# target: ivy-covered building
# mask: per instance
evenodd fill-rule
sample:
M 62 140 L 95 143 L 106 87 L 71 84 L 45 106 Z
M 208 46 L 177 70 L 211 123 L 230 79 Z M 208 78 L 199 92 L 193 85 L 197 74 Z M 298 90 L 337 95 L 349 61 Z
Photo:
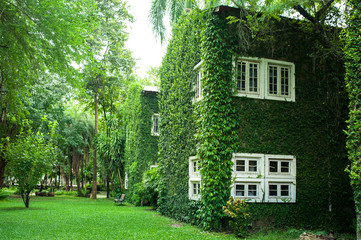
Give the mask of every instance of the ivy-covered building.
M 158 92 L 158 88 L 153 86 L 140 86 L 135 84 L 130 87 L 127 98 L 124 110 L 124 122 L 126 135 L 125 148 L 125 186 L 129 189 L 130 193 L 129 196 L 132 196 L 136 188 L 136 184 L 141 182 L 144 172 L 150 169 L 151 166 L 157 164 L 158 150 L 159 123 Z
M 240 17 L 239 9 L 221 6 L 211 11 L 194 11 L 185 15 L 173 29 L 172 37 L 160 71 L 161 81 L 159 103 L 161 122 L 161 130 L 159 138 L 159 157 L 158 161 L 161 178 L 159 189 L 159 209 L 162 213 L 184 221 L 198 223 L 207 228 L 218 228 L 225 220 L 222 208 L 231 196 L 249 201 L 253 218 L 260 219 L 277 226 L 301 226 L 315 228 L 321 227 L 333 230 L 345 230 L 351 226 L 354 212 L 349 180 L 345 169 L 348 163 L 345 148 L 345 120 L 347 116 L 347 100 L 344 88 L 344 67 L 342 61 L 326 54 L 321 54 L 315 35 L 310 32 L 307 23 L 286 18 L 270 21 L 269 26 L 252 38 L 247 29 L 240 24 L 229 24 L 228 16 Z M 328 31 L 339 31 L 331 27 Z

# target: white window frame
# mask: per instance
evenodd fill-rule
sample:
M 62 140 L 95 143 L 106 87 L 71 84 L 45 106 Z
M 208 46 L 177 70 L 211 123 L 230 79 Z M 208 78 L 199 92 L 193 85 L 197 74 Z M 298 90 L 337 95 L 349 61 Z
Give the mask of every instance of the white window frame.
M 194 87 L 194 91 L 195 95 L 193 101 L 193 103 L 198 101 L 202 99 L 203 98 L 202 83 L 203 74 L 201 66 L 203 62 L 203 60 L 202 59 L 194 68 L 194 69 L 196 76 L 196 81 Z
M 152 122 L 151 135 L 154 136 L 159 136 L 160 128 L 159 129 L 160 115 L 158 113 L 154 113 L 152 116 Z M 158 131 L 155 131 L 155 130 L 156 126 Z
M 199 159 L 195 156 L 191 156 L 189 159 L 189 176 L 192 177 L 200 177 L 200 176 Z M 195 173 L 194 169 L 194 165 L 196 162 L 197 170 Z
M 262 202 L 264 189 L 263 188 L 264 184 L 264 180 L 262 179 L 252 179 L 254 180 L 246 179 L 237 179 L 234 183 L 231 188 L 232 189 L 231 196 L 234 198 L 242 199 L 248 202 Z M 245 196 L 237 196 L 237 185 L 243 185 L 245 186 L 244 190 L 245 192 Z M 256 196 L 248 196 L 249 189 L 249 185 L 256 185 L 257 187 L 256 192 Z
M 242 57 L 233 61 L 233 66 L 235 70 L 235 76 L 234 74 L 235 84 L 235 95 L 240 97 L 244 97 L 262 99 L 264 98 L 264 86 L 263 82 L 264 76 L 264 71 L 261 70 L 265 67 L 263 67 L 263 62 L 261 58 L 243 57 Z M 257 92 L 253 92 L 249 91 L 249 64 L 253 64 L 257 64 L 258 67 Z M 242 62 L 246 63 L 246 72 L 245 87 L 246 87 L 245 91 L 239 90 L 237 89 L 238 63 Z
M 244 57 L 237 57 L 239 58 L 234 58 L 233 63 L 234 72 L 235 96 L 242 97 L 261 99 L 265 99 L 283 101 L 295 102 L 295 67 L 294 63 L 290 62 L 283 61 L 264 58 Z M 236 86 L 237 82 L 237 66 L 239 62 L 245 62 L 248 67 L 250 63 L 255 63 L 259 64 L 258 85 L 258 93 L 250 92 L 247 88 L 247 84 L 249 84 L 249 78 L 247 81 L 247 70 L 249 73 L 249 69 L 246 67 L 246 91 L 238 91 Z M 269 91 L 270 78 L 269 73 L 269 66 L 274 66 L 278 69 L 284 67 L 289 69 L 289 78 L 288 95 L 281 95 L 281 72 L 277 70 L 277 94 L 270 94 Z
M 230 194 L 235 198 L 239 198 L 249 202 L 272 203 L 296 203 L 296 157 L 291 155 L 276 155 L 270 154 L 248 153 L 233 153 L 232 162 L 233 160 L 233 177 L 234 181 L 232 185 Z M 193 182 L 201 182 L 201 177 L 198 164 L 198 171 L 194 171 L 194 163 L 200 160 L 195 156 L 191 156 L 189 159 L 189 198 L 195 200 L 199 200 L 201 196 L 193 196 Z M 270 196 L 269 191 L 269 184 L 274 184 L 278 186 L 284 185 L 288 185 L 289 196 L 281 196 L 280 191 L 277 196 Z M 289 172 L 271 172 L 269 169 L 270 165 L 269 164 L 270 161 L 277 161 L 279 167 L 282 162 L 289 162 Z M 246 193 L 245 196 L 236 196 L 236 188 L 237 184 L 244 184 Z M 245 171 L 236 171 L 236 160 L 245 160 Z M 257 185 L 257 196 L 248 196 L 248 185 Z M 255 172 L 246 170 L 249 165 L 249 161 L 257 161 L 257 171 Z
M 193 200 L 200 200 L 201 198 L 201 181 L 199 180 L 193 180 L 189 182 L 189 198 Z M 194 184 L 198 185 L 197 186 L 196 190 L 200 193 L 194 194 Z
M 244 153 L 233 153 L 233 173 L 234 177 L 247 177 L 258 178 L 263 175 L 264 175 L 264 163 L 263 165 L 264 159 L 264 154 Z M 237 171 L 237 160 L 245 160 L 245 171 Z M 249 171 L 249 162 L 252 161 L 257 161 L 257 171 Z
M 265 90 L 265 97 L 266 99 L 283 101 L 288 101 L 295 102 L 295 67 L 294 63 L 283 61 L 268 59 L 266 59 L 265 74 Z M 289 69 L 289 78 L 288 95 L 281 95 L 281 73 L 280 69 L 283 68 L 281 67 Z M 271 94 L 269 91 L 270 82 L 269 69 L 270 66 L 277 67 L 277 94 Z

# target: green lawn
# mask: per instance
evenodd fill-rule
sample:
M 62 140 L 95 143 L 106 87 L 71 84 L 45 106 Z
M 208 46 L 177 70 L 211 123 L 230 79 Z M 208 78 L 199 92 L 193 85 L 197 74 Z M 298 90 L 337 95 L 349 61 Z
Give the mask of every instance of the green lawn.
M 229 234 L 213 233 L 205 232 L 198 228 L 186 224 L 180 223 L 160 215 L 155 211 L 146 208 L 127 206 L 114 206 L 113 201 L 106 199 L 100 199 L 94 200 L 67 196 L 57 196 L 53 198 L 41 197 L 33 197 L 30 203 L 30 209 L 25 208 L 21 198 L 9 198 L 0 202 L 0 239 L 113 239 L 185 239 L 189 240 L 194 239 L 238 239 L 233 235 Z M 296 239 L 300 232 L 289 232 L 260 233 L 254 234 L 246 239 L 276 240 L 281 239 Z

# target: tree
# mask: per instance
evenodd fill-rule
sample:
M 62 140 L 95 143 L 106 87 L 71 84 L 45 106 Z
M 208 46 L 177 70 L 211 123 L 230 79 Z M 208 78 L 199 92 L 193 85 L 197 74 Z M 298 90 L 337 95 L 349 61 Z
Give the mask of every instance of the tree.
M 125 80 L 130 76 L 134 65 L 134 61 L 129 50 L 125 48 L 125 42 L 127 39 L 127 33 L 124 31 L 128 22 L 132 21 L 132 17 L 128 13 L 125 3 L 120 0 L 98 0 L 96 2 L 99 13 L 94 17 L 99 24 L 94 26 L 87 40 L 87 43 L 91 51 L 92 59 L 84 62 L 84 75 L 86 87 L 86 96 L 83 95 L 83 100 L 87 101 L 87 105 L 94 109 L 94 117 L 95 127 L 94 132 L 97 136 L 98 128 L 98 110 L 100 104 L 106 119 L 106 112 L 114 106 L 114 98 L 118 98 L 120 89 Z M 97 190 L 97 150 L 94 143 L 93 160 L 93 179 L 92 198 L 95 199 Z
M 29 208 L 30 193 L 41 179 L 43 175 L 47 173 L 51 168 L 51 164 L 56 158 L 56 148 L 52 143 L 52 139 L 46 140 L 46 136 L 40 132 L 34 133 L 30 129 L 26 131 L 21 130 L 19 137 L 14 141 L 1 146 L 1 147 L 4 152 L 4 156 L 8 163 L 8 167 L 10 170 L 10 174 L 18 184 L 18 190 L 24 202 L 26 208 Z M 49 123 L 53 134 L 56 126 L 57 125 Z M 25 126 L 30 124 L 26 122 Z
M 76 83 L 78 75 L 71 63 L 79 61 L 88 57 L 88 50 L 84 40 L 87 35 L 89 27 L 98 24 L 90 17 L 94 12 L 94 1 L 70 0 L 61 1 L 55 0 L 41 0 L 37 1 L 27 0 L 2 0 L 0 4 L 0 98 L 0 137 L 14 137 L 18 131 L 18 124 L 27 114 L 24 104 L 29 96 L 29 88 L 35 83 L 44 80 L 42 73 L 46 72 L 53 76 L 64 76 L 68 83 Z M 2 187 L 6 162 L 1 155 L 0 160 L 0 188 Z
M 349 106 L 349 116 L 347 132 L 347 142 L 348 156 L 351 162 L 351 165 L 349 169 L 349 173 L 354 193 L 354 199 L 356 207 L 357 223 L 357 239 L 360 239 L 361 225 L 361 147 L 360 143 L 361 139 L 361 100 L 360 102 L 361 90 L 361 34 L 360 30 L 361 26 L 361 5 L 360 1 L 353 0 L 349 0 L 349 4 L 353 7 L 347 20 L 348 26 L 343 36 L 346 43 L 344 47 L 346 63 L 346 87 L 350 101 Z

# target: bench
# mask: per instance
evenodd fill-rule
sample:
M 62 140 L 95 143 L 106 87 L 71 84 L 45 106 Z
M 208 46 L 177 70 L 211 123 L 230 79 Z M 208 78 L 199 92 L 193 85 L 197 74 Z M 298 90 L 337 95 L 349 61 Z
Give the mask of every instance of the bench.
M 119 205 L 123 203 L 124 202 L 125 194 L 122 194 L 120 198 L 114 198 L 115 205 Z

